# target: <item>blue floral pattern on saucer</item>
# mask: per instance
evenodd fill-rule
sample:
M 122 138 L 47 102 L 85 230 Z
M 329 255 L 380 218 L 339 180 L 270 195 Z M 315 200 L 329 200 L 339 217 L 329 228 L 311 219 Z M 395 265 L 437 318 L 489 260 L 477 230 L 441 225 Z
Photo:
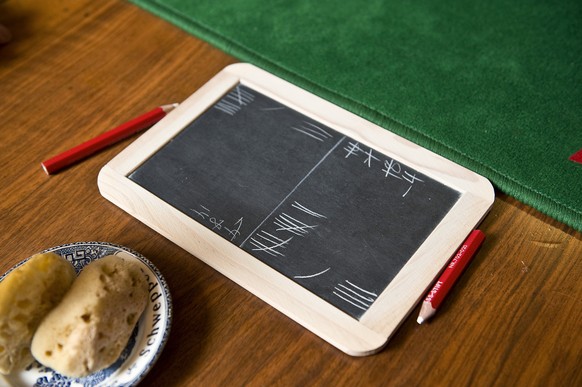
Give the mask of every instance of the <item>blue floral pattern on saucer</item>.
M 116 362 L 108 368 L 95 373 L 83 378 L 68 378 L 35 361 L 22 372 L 2 377 L 7 384 L 16 386 L 55 387 L 75 387 L 79 386 L 88 387 L 100 386 L 115 387 L 128 387 L 137 385 L 145 376 L 159 357 L 167 341 L 170 329 L 172 317 L 172 306 L 170 293 L 166 282 L 157 268 L 148 260 L 138 253 L 123 246 L 102 242 L 79 242 L 51 248 L 43 251 L 56 253 L 67 259 L 74 267 L 77 274 L 88 264 L 93 261 L 109 255 L 119 255 L 125 258 L 138 260 L 147 279 L 150 295 L 148 305 L 132 334 L 126 347 Z M 0 277 L 0 282 L 11 271 L 26 262 L 28 258 Z M 0 385 L 4 382 L 0 374 Z

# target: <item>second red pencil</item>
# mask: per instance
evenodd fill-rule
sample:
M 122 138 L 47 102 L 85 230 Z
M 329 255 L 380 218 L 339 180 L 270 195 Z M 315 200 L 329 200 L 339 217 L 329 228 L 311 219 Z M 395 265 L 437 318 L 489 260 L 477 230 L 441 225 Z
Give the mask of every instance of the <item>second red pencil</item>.
M 432 317 L 462 272 L 468 264 L 475 253 L 485 238 L 485 234 L 479 230 L 474 230 L 467 238 L 458 251 L 449 263 L 447 267 L 436 283 L 428 294 L 422 305 L 417 321 L 420 324 Z

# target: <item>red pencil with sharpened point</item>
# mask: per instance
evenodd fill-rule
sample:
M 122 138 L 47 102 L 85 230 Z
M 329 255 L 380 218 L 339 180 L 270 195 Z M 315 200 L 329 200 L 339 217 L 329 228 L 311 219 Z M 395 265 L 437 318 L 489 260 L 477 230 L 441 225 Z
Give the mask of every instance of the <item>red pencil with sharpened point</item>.
M 485 238 L 485 234 L 479 230 L 474 230 L 466 239 L 456 254 L 449 263 L 447 267 L 426 297 L 422 305 L 417 321 L 420 324 L 432 317 L 442 302 L 474 255 Z
M 42 162 L 41 165 L 45 172 L 49 175 L 53 174 L 103 149 L 128 137 L 153 125 L 159 121 L 164 117 L 172 110 L 178 106 L 178 104 L 171 104 L 158 107 L 150 111 L 112 129 L 96 137 L 70 149 Z

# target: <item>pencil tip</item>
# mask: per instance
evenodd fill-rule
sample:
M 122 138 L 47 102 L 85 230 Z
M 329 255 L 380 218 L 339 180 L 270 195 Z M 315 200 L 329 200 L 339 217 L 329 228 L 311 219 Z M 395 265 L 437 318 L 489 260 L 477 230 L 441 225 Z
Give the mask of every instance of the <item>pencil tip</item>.
M 177 103 L 173 103 L 171 104 L 161 106 L 165 113 L 168 113 L 180 105 Z
M 50 175 L 51 174 L 45 165 L 44 162 L 41 162 L 41 166 L 44 171 L 47 175 Z

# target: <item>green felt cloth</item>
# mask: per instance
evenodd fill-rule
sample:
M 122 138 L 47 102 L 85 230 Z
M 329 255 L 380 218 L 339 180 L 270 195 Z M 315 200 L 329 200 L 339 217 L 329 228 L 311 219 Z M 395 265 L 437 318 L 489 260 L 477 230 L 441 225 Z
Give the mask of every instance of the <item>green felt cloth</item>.
M 469 1 L 311 0 L 131 0 L 144 8 L 164 18 L 241 60 L 255 64 L 425 147 L 488 177 L 499 189 L 577 229 L 582 231 L 582 166 L 567 159 L 582 147 L 582 2 L 578 0 L 550 1 L 473 0 Z

